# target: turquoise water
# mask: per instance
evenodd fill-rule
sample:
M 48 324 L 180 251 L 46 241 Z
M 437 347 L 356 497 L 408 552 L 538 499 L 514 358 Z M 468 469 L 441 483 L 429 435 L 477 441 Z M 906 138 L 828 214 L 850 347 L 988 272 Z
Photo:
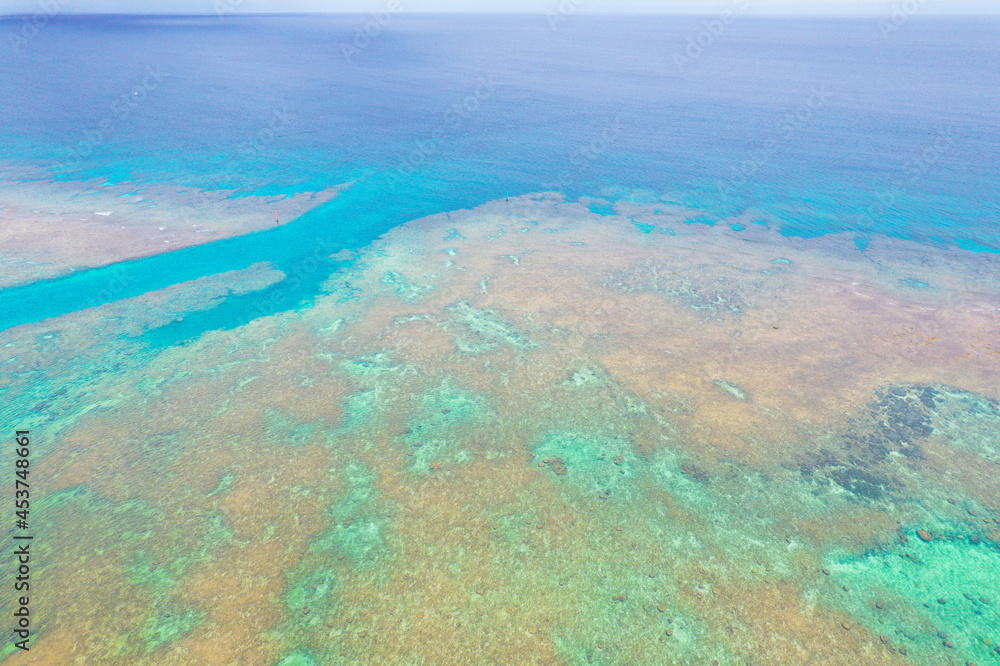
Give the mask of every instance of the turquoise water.
M 206 328 L 231 326 L 268 302 L 280 309 L 307 303 L 335 266 L 316 250 L 362 247 L 386 230 L 420 216 L 540 190 L 635 200 L 649 196 L 703 210 L 707 220 L 745 213 L 790 235 L 807 237 L 849 231 L 862 249 L 871 233 L 994 253 L 1000 245 L 995 161 L 1000 149 L 1000 100 L 994 75 L 1000 60 L 997 20 L 915 20 L 889 42 L 880 38 L 875 21 L 739 20 L 694 62 L 679 71 L 672 56 L 700 24 L 685 18 L 645 20 L 576 18 L 553 31 L 540 17 L 458 18 L 400 16 L 350 62 L 338 46 L 352 35 L 359 17 L 59 18 L 0 65 L 0 92 L 7 120 L 0 131 L 8 163 L 42 168 L 55 180 L 85 179 L 227 188 L 246 194 L 289 194 L 354 181 L 342 196 L 284 227 L 115 266 L 124 287 L 108 291 L 109 269 L 86 270 L 58 279 L 0 291 L 0 326 L 5 328 L 156 288 L 266 260 L 290 276 L 265 294 L 243 296 L 174 331 L 185 336 Z M 247 54 L 236 67 L 230 53 Z

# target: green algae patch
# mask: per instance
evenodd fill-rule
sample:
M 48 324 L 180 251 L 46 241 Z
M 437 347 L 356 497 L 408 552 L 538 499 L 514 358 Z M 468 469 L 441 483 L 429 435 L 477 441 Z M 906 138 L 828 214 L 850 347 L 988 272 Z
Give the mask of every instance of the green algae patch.
M 266 441 L 277 444 L 296 446 L 301 445 L 310 439 L 317 429 L 313 423 L 302 423 L 278 409 L 265 409 L 265 437 Z
M 585 493 L 590 493 L 607 498 L 619 494 L 630 494 L 629 482 L 635 474 L 636 458 L 629 443 L 619 438 L 593 438 L 573 432 L 559 432 L 548 435 L 533 451 L 538 460 L 554 471 L 556 476 L 564 478 L 567 485 Z
M 337 579 L 336 571 L 325 567 L 320 567 L 290 582 L 285 597 L 286 607 L 296 615 L 307 615 L 316 610 L 328 611 L 333 603 L 333 592 Z M 313 613 L 309 620 L 310 624 L 318 624 L 321 620 L 321 613 Z
M 488 408 L 482 398 L 455 387 L 446 379 L 438 386 L 416 397 L 413 402 L 413 417 L 409 420 L 401 438 L 407 453 L 412 459 L 411 470 L 418 472 L 427 472 L 433 460 L 441 460 L 441 456 L 448 455 L 451 462 L 464 462 L 471 460 L 472 454 L 467 450 L 455 450 L 463 441 L 462 432 L 469 426 L 483 421 L 493 416 L 492 410 Z
M 460 420 L 475 417 L 482 413 L 482 400 L 476 396 L 454 387 L 446 380 L 437 388 L 421 396 L 420 400 L 421 404 L 422 416 L 430 423 L 436 426 L 447 426 Z
M 44 580 L 49 566 L 65 565 L 78 570 L 81 576 L 88 575 L 99 560 L 103 565 L 113 561 L 120 566 L 121 578 L 134 602 L 142 605 L 149 615 L 132 630 L 106 645 L 106 654 L 122 661 L 134 660 L 136 652 L 150 652 L 187 634 L 205 620 L 205 614 L 195 609 L 177 607 L 173 598 L 180 579 L 193 563 L 208 561 L 218 548 L 232 539 L 231 532 L 218 512 L 206 512 L 192 525 L 175 525 L 165 520 L 163 512 L 135 499 L 114 505 L 80 485 L 38 499 L 37 504 L 36 543 L 38 547 L 39 577 Z M 84 619 L 92 608 L 55 609 L 55 616 L 63 612 L 71 612 Z M 52 550 L 52 543 L 71 544 L 60 558 Z M 36 627 L 40 635 L 44 633 L 46 621 L 43 617 Z M 173 544 L 168 551 L 163 543 Z
M 341 428 L 339 432 L 332 432 L 327 435 L 332 444 L 339 442 L 340 432 L 370 425 L 377 424 L 379 418 L 388 408 L 390 400 L 389 392 L 382 386 L 349 395 L 345 398 Z
M 573 371 L 569 378 L 564 381 L 563 385 L 577 388 L 603 386 L 609 384 L 611 381 L 607 374 L 602 368 L 588 366 L 584 366 Z
M 1000 429 L 1000 406 L 994 400 L 975 394 L 948 388 L 937 387 L 934 392 L 935 406 L 931 420 L 933 432 L 947 439 L 949 444 L 969 452 L 991 463 L 1000 464 L 1000 440 L 996 436 Z
M 460 331 L 455 340 L 457 348 L 463 353 L 478 354 L 487 352 L 504 345 L 520 350 L 528 350 L 538 346 L 513 326 L 503 321 L 498 314 L 490 310 L 474 308 L 465 301 L 461 301 L 446 308 L 451 314 L 450 323 L 456 326 Z
M 407 364 L 396 363 L 388 352 L 378 352 L 368 355 L 343 361 L 338 366 L 352 376 L 361 389 L 344 397 L 341 420 L 336 427 L 326 430 L 325 434 L 328 444 L 337 447 L 342 441 L 342 436 L 349 431 L 378 427 L 389 410 L 397 406 L 398 401 L 406 396 L 406 382 L 421 374 L 415 367 Z
M 145 550 L 137 550 L 134 555 L 128 573 L 131 581 L 156 594 L 164 594 L 169 592 L 174 586 L 186 567 L 186 563 L 181 561 L 158 557 Z
M 180 611 L 172 610 L 159 612 L 147 619 L 142 631 L 142 637 L 146 644 L 146 652 L 151 652 L 163 645 L 173 643 L 189 633 L 204 621 L 206 614 L 193 610 Z
M 657 483 L 683 503 L 701 508 L 706 508 L 712 504 L 705 482 L 706 476 L 695 463 L 687 462 L 685 457 L 668 449 L 663 449 L 656 454 L 650 464 L 650 471 Z M 695 473 L 691 473 L 693 467 L 698 469 Z
M 350 525 L 338 525 L 332 533 L 335 549 L 356 563 L 373 562 L 386 550 L 383 535 L 384 522 L 375 518 L 368 517 L 353 520 Z
M 236 480 L 236 474 L 231 472 L 226 472 L 221 475 L 218 484 L 211 492 L 205 496 L 208 497 L 224 494 L 230 490 Z
M 400 373 L 408 370 L 414 372 L 410 366 L 395 363 L 388 352 L 378 352 L 357 358 L 345 360 L 339 364 L 342 369 L 355 376 L 377 377 L 385 374 Z
M 346 484 L 346 493 L 341 499 L 333 503 L 327 511 L 331 525 L 310 546 L 310 551 L 335 555 L 342 555 L 356 565 L 366 566 L 375 564 L 386 551 L 383 533 L 387 521 L 373 485 L 376 477 L 364 465 L 355 462 L 347 465 L 343 471 Z
M 206 614 L 199 610 L 177 608 L 171 599 L 175 592 L 182 577 L 193 564 L 210 561 L 213 553 L 232 539 L 232 532 L 219 512 L 211 512 L 203 516 L 197 532 L 199 536 L 190 549 L 177 555 L 172 554 L 156 555 L 145 549 L 136 550 L 128 571 L 130 581 L 143 591 L 151 594 L 152 612 L 141 630 L 141 637 L 148 653 L 162 646 L 174 642 L 186 635 L 205 620 Z M 173 542 L 181 542 L 180 537 Z
M 735 385 L 722 379 L 717 379 L 713 381 L 713 385 L 721 391 L 738 400 L 745 401 L 749 399 L 749 396 L 747 392 Z
M 12 635 L 9 640 L 5 641 L 4 645 L 0 649 L 0 662 L 6 661 L 6 659 L 16 652 L 22 651 L 15 645 L 15 641 L 20 640 L 20 637 Z M 39 636 L 32 637 L 37 640 Z
M 278 662 L 278 666 L 316 666 L 317 662 L 312 656 L 307 653 L 299 651 L 291 654 L 284 657 Z
M 209 561 L 215 551 L 232 541 L 232 532 L 219 512 L 209 512 L 201 517 L 199 528 L 195 535 L 188 535 L 187 540 L 193 547 L 181 553 L 155 554 L 147 549 L 136 549 L 131 559 L 131 564 L 128 570 L 132 581 L 161 596 L 169 593 L 188 569 L 194 564 Z M 175 542 L 181 542 L 180 536 Z

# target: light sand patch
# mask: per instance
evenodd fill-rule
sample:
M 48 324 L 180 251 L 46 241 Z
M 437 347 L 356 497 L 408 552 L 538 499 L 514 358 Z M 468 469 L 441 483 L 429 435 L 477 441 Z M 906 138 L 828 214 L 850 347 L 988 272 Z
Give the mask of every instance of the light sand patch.
M 59 276 L 79 269 L 97 267 L 275 227 L 275 212 L 279 223 L 284 224 L 334 197 L 339 188 L 281 196 L 238 196 L 232 191 L 204 191 L 191 188 L 154 184 L 63 181 L 18 180 L 18 171 L 9 166 L 0 170 L 0 243 L 0 264 L 5 268 L 0 279 L 0 288 Z

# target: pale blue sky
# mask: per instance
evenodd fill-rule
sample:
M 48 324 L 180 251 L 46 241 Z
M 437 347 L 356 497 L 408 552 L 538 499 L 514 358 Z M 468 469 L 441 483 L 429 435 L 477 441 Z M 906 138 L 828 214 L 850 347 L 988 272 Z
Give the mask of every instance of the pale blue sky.
M 54 6 L 58 4 L 64 13 L 194 13 L 217 14 L 217 6 L 231 7 L 233 13 L 310 12 L 351 12 L 366 13 L 384 9 L 393 1 L 397 2 L 402 12 L 423 12 L 434 11 L 543 13 L 547 11 L 558 11 L 562 2 L 564 7 L 576 7 L 577 13 L 628 13 L 639 12 L 713 15 L 727 8 L 739 8 L 742 14 L 845 14 L 890 15 L 895 5 L 917 7 L 920 14 L 979 13 L 1000 14 L 1000 1 L 996 0 L 489 0 L 474 2 L 455 0 L 140 0 L 0 0 L 0 14 L 31 14 L 43 12 L 41 5 Z

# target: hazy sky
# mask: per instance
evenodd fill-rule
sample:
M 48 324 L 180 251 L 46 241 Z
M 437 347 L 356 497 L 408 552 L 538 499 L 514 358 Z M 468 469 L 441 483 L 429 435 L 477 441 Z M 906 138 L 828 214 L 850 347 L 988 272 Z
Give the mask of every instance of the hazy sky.
M 974 13 L 1000 14 L 1000 0 L 482 0 L 475 2 L 456 0 L 0 0 L 0 14 L 31 14 L 43 12 L 42 6 L 60 6 L 63 13 L 111 12 L 116 13 L 195 13 L 216 14 L 219 6 L 232 8 L 232 12 L 249 13 L 290 12 L 353 12 L 366 13 L 384 9 L 395 1 L 402 12 L 453 11 L 471 12 L 476 11 L 540 13 L 559 10 L 561 2 L 564 8 L 575 8 L 579 13 L 632 12 L 690 13 L 712 15 L 728 8 L 739 7 L 742 14 L 850 14 L 891 15 L 894 6 L 908 5 L 921 14 Z

